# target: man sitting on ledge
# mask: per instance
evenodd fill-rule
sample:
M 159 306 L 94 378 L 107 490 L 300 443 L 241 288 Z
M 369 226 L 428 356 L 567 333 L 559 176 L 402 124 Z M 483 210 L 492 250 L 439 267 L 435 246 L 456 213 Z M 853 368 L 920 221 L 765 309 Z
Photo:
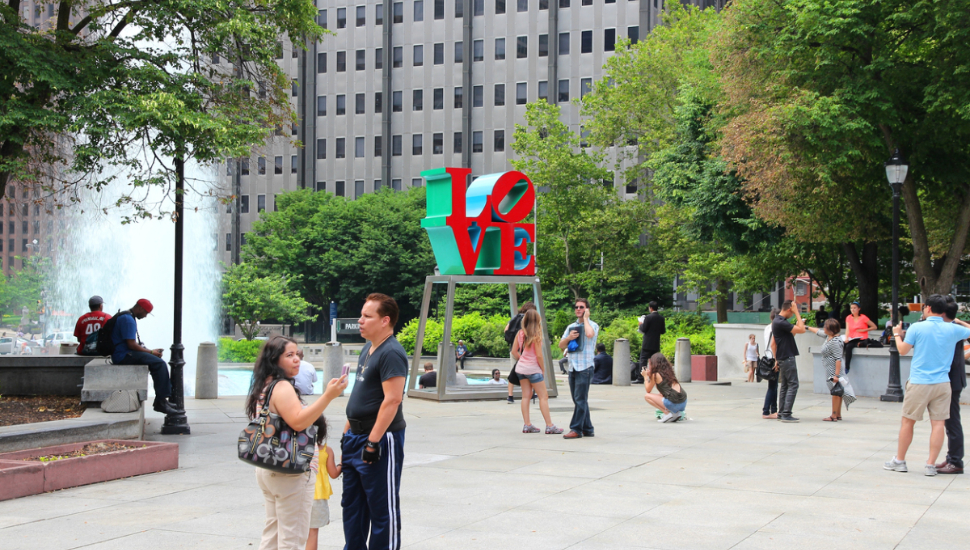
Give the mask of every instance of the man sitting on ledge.
M 173 414 L 180 414 L 184 412 L 169 401 L 172 394 L 172 388 L 167 364 L 161 358 L 163 349 L 149 349 L 143 346 L 138 336 L 136 319 L 144 319 L 153 309 L 153 305 L 146 299 L 139 299 L 129 311 L 122 311 L 115 315 L 116 319 L 112 335 L 112 342 L 114 349 L 112 356 L 112 362 L 117 365 L 147 365 L 152 376 L 155 395 L 153 406 L 154 410 L 168 415 Z

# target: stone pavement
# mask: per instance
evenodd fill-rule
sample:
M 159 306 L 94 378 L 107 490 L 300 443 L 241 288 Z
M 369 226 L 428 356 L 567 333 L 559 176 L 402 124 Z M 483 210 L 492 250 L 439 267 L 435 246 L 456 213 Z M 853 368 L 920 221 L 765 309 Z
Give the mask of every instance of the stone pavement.
M 642 399 L 642 387 L 593 386 L 590 396 L 596 437 L 573 441 L 542 434 L 522 434 L 518 402 L 438 403 L 406 399 L 407 432 L 405 469 L 402 482 L 403 540 L 405 548 L 662 549 L 966 548 L 969 542 L 970 479 L 966 475 L 926 477 L 921 474 L 928 447 L 929 422 L 918 423 L 908 474 L 883 471 L 882 463 L 894 454 L 900 406 L 861 398 L 838 424 L 820 422 L 829 413 L 829 397 L 801 392 L 795 406 L 800 424 L 784 424 L 759 418 L 765 385 L 736 381 L 732 387 L 689 385 L 688 421 L 659 425 Z M 262 499 L 254 478 L 254 468 L 236 460 L 235 442 L 244 422 L 242 397 L 207 401 L 188 400 L 192 436 L 159 436 L 160 416 L 148 419 L 149 440 L 179 441 L 181 469 L 0 503 L 0 547 L 4 549 L 256 548 L 264 519 Z M 338 479 L 331 507 L 336 522 L 320 530 L 320 548 L 342 548 Z M 566 427 L 572 409 L 567 390 L 551 402 L 553 420 Z M 332 404 L 329 419 L 335 433 L 343 426 L 345 397 Z M 542 425 L 538 409 L 533 406 L 533 422 Z

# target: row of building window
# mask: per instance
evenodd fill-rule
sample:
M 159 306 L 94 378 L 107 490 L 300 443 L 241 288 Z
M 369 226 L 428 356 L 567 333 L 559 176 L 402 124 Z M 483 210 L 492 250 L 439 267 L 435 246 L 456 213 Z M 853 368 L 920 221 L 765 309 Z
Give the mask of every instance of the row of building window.
M 25 217 L 30 214 L 29 204 L 20 204 L 20 214 Z M 8 210 L 10 216 L 15 216 L 17 210 L 16 205 L 12 204 L 8 204 Z M 34 216 L 39 216 L 41 212 L 39 204 L 35 204 L 33 210 Z M 0 205 L 0 216 L 3 216 L 4 210 Z
M 40 233 L 40 221 L 35 221 L 31 222 L 25 221 L 21 221 L 21 233 L 25 235 L 29 233 L 29 229 L 32 227 L 34 235 Z M 8 221 L 8 234 L 12 235 L 16 233 L 16 221 Z M 0 235 L 2 235 L 4 231 L 4 225 L 0 222 Z M 48 229 L 52 231 L 52 221 L 49 220 Z
M 284 156 L 275 156 L 273 164 L 274 174 L 284 174 Z M 267 173 L 267 158 L 262 156 L 257 158 L 257 174 L 264 175 Z M 250 175 L 250 158 L 243 158 L 240 162 L 240 175 Z M 296 174 L 298 170 L 298 161 L 296 155 L 290 155 L 290 173 Z M 226 162 L 226 175 L 229 176 L 233 175 L 233 167 L 235 160 L 231 159 Z
M 580 31 L 580 53 L 593 53 L 593 31 Z M 522 59 L 528 57 L 528 36 L 519 36 L 515 38 L 516 58 Z M 559 33 L 557 47 L 558 55 L 568 55 L 570 51 L 570 32 Z M 604 29 L 604 51 L 615 51 L 616 38 L 616 28 Z M 433 65 L 441 65 L 445 63 L 445 43 L 434 43 L 433 48 Z M 412 45 L 412 66 L 419 67 L 424 65 L 424 45 Z M 472 50 L 473 62 L 485 61 L 484 40 L 474 40 Z M 404 66 L 404 46 L 397 46 L 392 49 L 392 68 L 400 68 Z M 506 57 L 506 38 L 495 38 L 494 59 L 503 61 Z M 547 57 L 550 51 L 549 38 L 547 34 L 538 35 L 538 57 Z M 360 71 L 366 70 L 366 49 L 355 50 L 355 70 Z M 336 72 L 347 72 L 347 51 L 337 51 L 336 56 Z M 327 52 L 317 53 L 317 74 L 324 74 L 328 71 Z M 454 63 L 463 63 L 463 41 L 456 41 L 454 45 L 453 59 Z M 383 69 L 383 48 L 376 48 L 374 56 L 374 69 Z M 629 26 L 627 30 L 627 36 L 633 44 L 639 40 L 639 26 Z
M 444 154 L 444 133 L 432 133 L 431 151 L 433 155 Z M 505 130 L 493 130 L 493 152 L 505 152 Z M 472 153 L 484 153 L 484 132 L 475 130 L 472 134 Z M 424 134 L 412 134 L 411 155 L 422 155 L 424 151 Z M 356 136 L 353 140 L 354 158 L 364 158 L 366 154 L 366 138 Z M 347 138 L 335 138 L 334 156 L 338 159 L 347 158 Z M 391 156 L 403 156 L 403 135 L 393 135 L 391 139 Z M 316 159 L 321 160 L 327 159 L 327 139 L 317 139 L 316 150 Z M 458 154 L 463 151 L 462 132 L 454 132 L 452 153 Z M 380 158 L 383 154 L 383 143 L 382 136 L 375 136 L 373 143 L 373 156 Z
M 494 0 L 494 14 L 506 14 L 513 4 L 516 11 L 520 13 L 529 11 L 529 0 Z M 425 20 L 425 0 L 415 0 L 411 3 L 413 8 L 412 17 L 412 22 L 420 22 Z M 404 23 L 405 6 L 403 2 L 393 2 L 392 7 L 392 22 L 397 24 Z M 445 0 L 429 0 L 433 7 L 433 19 L 438 20 L 445 19 Z M 336 29 L 346 28 L 348 24 L 348 8 L 336 8 Z M 355 6 L 355 23 L 358 28 L 366 25 L 366 6 Z M 485 0 L 472 0 L 472 10 L 474 16 L 483 16 L 485 12 Z M 376 4 L 374 8 L 375 25 L 383 25 L 384 19 L 384 4 Z M 464 16 L 464 0 L 454 0 L 454 18 L 460 18 Z M 319 10 L 317 23 L 324 28 L 328 28 L 327 10 Z M 538 10 L 547 10 L 549 6 L 549 0 L 538 0 Z M 558 0 L 559 8 L 571 8 L 571 0 Z M 580 0 L 580 6 L 593 6 L 593 0 Z M 603 4 L 614 4 L 617 0 L 603 0 Z M 657 0 L 654 0 L 656 6 Z
M 515 83 L 515 93 L 514 104 L 525 105 L 528 101 L 528 82 Z M 495 84 L 493 89 L 492 104 L 498 106 L 506 106 L 506 84 Z M 433 110 L 442 110 L 445 106 L 445 88 L 433 88 L 432 93 L 432 101 L 431 106 Z M 411 90 L 411 111 L 424 111 L 424 89 Z M 557 102 L 568 102 L 570 98 L 570 79 L 563 79 L 558 82 Z M 485 100 L 484 86 L 473 86 L 472 95 L 472 107 L 483 107 Z M 354 95 L 354 114 L 366 114 L 366 93 L 359 93 Z M 404 91 L 392 92 L 391 112 L 403 112 Z M 347 96 L 339 93 L 335 98 L 335 115 L 347 115 Z M 463 86 L 454 87 L 452 107 L 458 109 L 463 107 L 464 99 Z M 328 96 L 317 96 L 317 117 L 328 115 Z M 580 98 L 584 97 L 592 88 L 592 78 L 582 78 L 580 82 Z M 383 113 L 383 92 L 374 92 L 374 113 Z M 538 98 L 548 100 L 548 83 L 541 80 L 538 84 Z
M 29 246 L 35 246 L 33 245 L 29 245 L 28 239 L 21 239 L 21 252 L 30 252 Z M 7 252 L 16 252 L 16 239 L 9 239 L 8 244 Z M 0 239 L 0 252 L 4 252 L 4 243 L 2 239 Z M 11 257 L 8 265 L 13 265 L 13 258 Z

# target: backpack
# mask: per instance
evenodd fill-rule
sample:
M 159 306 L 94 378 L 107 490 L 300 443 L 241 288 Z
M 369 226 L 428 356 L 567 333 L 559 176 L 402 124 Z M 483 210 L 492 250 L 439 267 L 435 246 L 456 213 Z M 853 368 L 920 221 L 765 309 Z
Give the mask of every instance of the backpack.
M 523 314 L 518 314 L 510 320 L 508 327 L 504 334 L 505 340 L 510 347 L 515 340 L 517 334 L 521 327 L 522 320 L 524 316 Z
M 112 334 L 118 318 L 125 315 L 131 315 L 131 311 L 121 311 L 107 321 L 99 330 L 94 332 L 87 337 L 83 348 L 83 355 L 100 356 L 109 356 L 113 354 L 115 346 L 112 340 Z

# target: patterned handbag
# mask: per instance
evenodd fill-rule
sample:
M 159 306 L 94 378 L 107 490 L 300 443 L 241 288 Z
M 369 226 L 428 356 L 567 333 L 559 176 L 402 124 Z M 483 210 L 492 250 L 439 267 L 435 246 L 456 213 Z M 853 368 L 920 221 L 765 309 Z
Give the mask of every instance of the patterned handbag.
M 272 391 L 280 380 L 275 380 L 267 390 L 263 405 L 258 416 L 241 431 L 238 441 L 238 455 L 241 460 L 258 467 L 285 474 L 300 474 L 308 471 L 315 451 L 315 439 L 317 427 L 312 425 L 303 431 L 292 430 L 280 416 L 269 412 L 269 405 Z

